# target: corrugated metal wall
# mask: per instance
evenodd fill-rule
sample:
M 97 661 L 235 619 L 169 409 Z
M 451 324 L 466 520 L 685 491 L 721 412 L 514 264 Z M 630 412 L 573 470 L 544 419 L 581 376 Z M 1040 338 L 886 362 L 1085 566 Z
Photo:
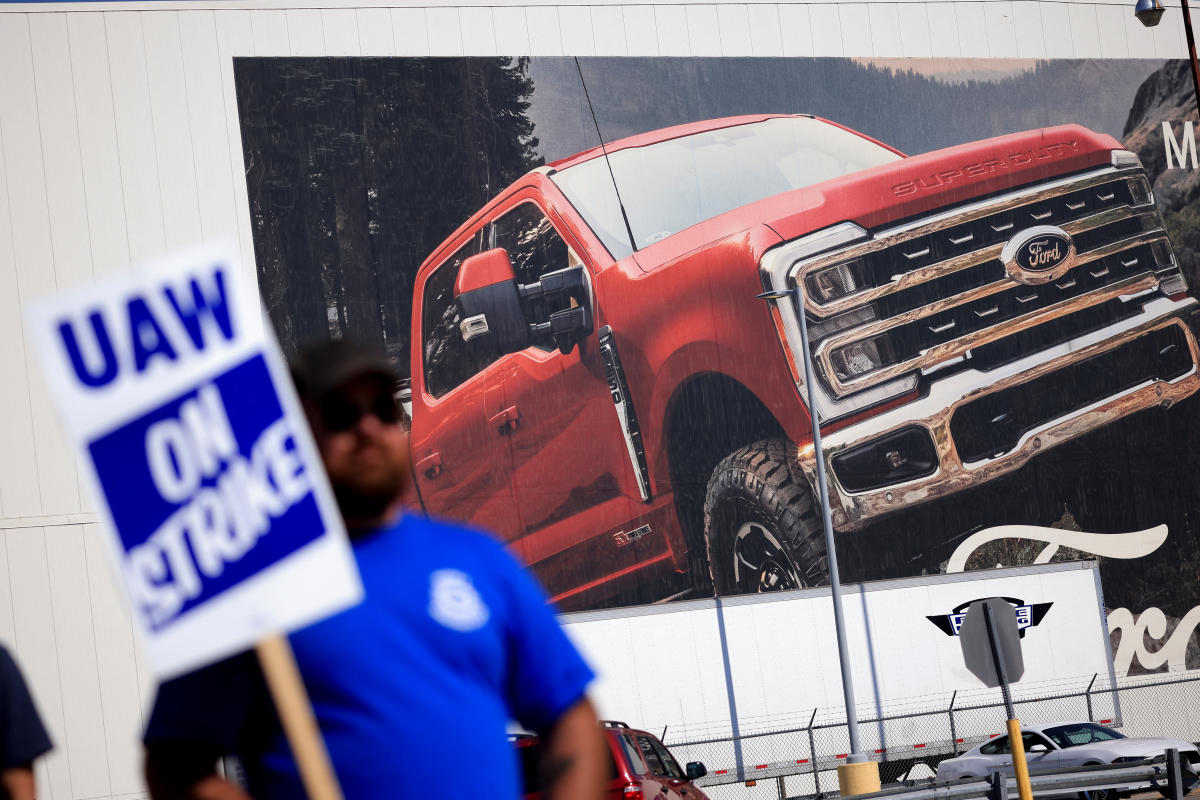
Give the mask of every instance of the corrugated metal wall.
M 575 55 L 1175 58 L 1186 53 L 1179 13 L 1168 13 L 1159 29 L 1142 29 L 1126 3 L 991 1 L 983 2 L 727 3 L 288 8 L 283 2 L 252 10 L 227 4 L 169 3 L 12 4 L 0 8 L 0 240 L 0 638 L 23 664 L 58 748 L 37 767 L 41 796 L 48 799 L 141 797 L 137 737 L 154 680 L 136 655 L 131 624 L 114 586 L 93 510 L 21 328 L 23 303 L 207 237 L 232 236 L 240 242 L 249 270 L 253 257 L 231 57 L 241 56 L 566 54 Z

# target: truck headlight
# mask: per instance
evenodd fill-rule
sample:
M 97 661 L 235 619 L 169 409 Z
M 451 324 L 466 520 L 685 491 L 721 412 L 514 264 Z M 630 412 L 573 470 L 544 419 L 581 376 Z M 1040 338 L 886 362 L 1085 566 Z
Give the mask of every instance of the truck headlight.
M 842 222 L 779 245 L 764 254 L 760 266 L 763 288 L 773 292 L 788 293 L 801 281 L 805 296 L 818 305 L 834 295 L 827 292 L 816 293 L 812 278 L 819 272 L 845 265 L 847 270 L 838 276 L 828 275 L 831 292 L 850 291 L 852 282 L 857 293 L 874 285 L 873 266 L 847 254 L 841 259 L 826 254 L 869 240 L 869 234 L 865 229 L 851 222 Z M 813 388 L 816 411 L 822 422 L 839 419 L 913 391 L 918 387 L 916 372 L 862 389 L 842 397 L 830 396 L 825 379 L 819 376 Z M 798 389 L 805 390 L 796 366 L 803 357 L 797 309 L 792 303 L 775 302 L 772 311 Z M 812 320 L 808 330 L 813 344 L 835 333 L 877 318 L 877 308 L 864 305 L 833 317 Z M 836 262 L 805 274 L 805 264 L 819 258 Z
M 808 330 L 810 338 L 813 342 L 817 342 L 841 330 L 866 324 L 879 318 L 873 304 L 858 308 L 830 318 L 818 321 L 809 321 Z
M 1164 295 L 1174 298 L 1187 292 L 1188 286 L 1185 278 L 1181 272 L 1170 242 L 1164 238 L 1153 242 L 1151 251 L 1157 276 L 1160 282 L 1160 289 Z
M 806 277 L 805 288 L 810 297 L 818 304 L 825 305 L 862 290 L 867 286 L 867 270 L 865 262 L 861 258 L 819 270 Z
M 1137 206 L 1147 205 L 1152 203 L 1153 197 L 1151 188 L 1145 176 L 1137 176 L 1139 177 L 1130 178 L 1127 183 L 1130 194 L 1132 205 Z
M 1156 269 L 1172 268 L 1177 266 L 1172 246 L 1169 241 L 1162 239 L 1152 242 L 1152 252 L 1154 259 Z
M 834 350 L 829 356 L 834 371 L 839 381 L 848 381 L 897 362 L 889 336 L 885 334 L 879 336 L 857 341 Z

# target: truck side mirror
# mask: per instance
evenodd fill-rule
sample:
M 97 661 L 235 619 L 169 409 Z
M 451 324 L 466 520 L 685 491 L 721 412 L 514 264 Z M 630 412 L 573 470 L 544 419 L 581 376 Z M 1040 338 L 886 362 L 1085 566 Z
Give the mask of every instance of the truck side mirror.
M 574 266 L 541 275 L 536 283 L 519 286 L 519 292 L 522 299 L 542 303 L 548 310 L 552 309 L 547 322 L 533 325 L 532 332 L 535 339 L 552 341 L 564 355 L 585 339 L 592 331 L 592 301 L 590 287 L 585 267 Z
M 521 350 L 529 345 L 530 333 L 522 313 L 519 290 L 509 256 L 503 248 L 495 248 L 467 258 L 461 266 L 455 283 L 454 292 L 460 315 L 460 329 L 464 340 L 493 357 Z
M 705 776 L 708 774 L 705 765 L 701 762 L 689 762 L 686 766 L 686 772 L 689 780 L 696 780 Z

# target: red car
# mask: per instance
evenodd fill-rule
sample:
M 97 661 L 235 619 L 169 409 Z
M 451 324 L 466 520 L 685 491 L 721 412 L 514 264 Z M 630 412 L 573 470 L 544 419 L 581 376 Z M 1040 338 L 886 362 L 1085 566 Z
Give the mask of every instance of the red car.
M 690 762 L 682 769 L 666 747 L 651 733 L 631 728 L 623 722 L 602 721 L 611 757 L 611 771 L 606 787 L 609 800 L 645 800 L 649 798 L 677 800 L 707 800 L 707 796 L 691 782 L 708 774 L 701 762 Z M 526 800 L 539 800 L 542 796 L 537 765 L 540 761 L 541 743 L 536 735 L 520 734 L 512 738 L 520 758 Z

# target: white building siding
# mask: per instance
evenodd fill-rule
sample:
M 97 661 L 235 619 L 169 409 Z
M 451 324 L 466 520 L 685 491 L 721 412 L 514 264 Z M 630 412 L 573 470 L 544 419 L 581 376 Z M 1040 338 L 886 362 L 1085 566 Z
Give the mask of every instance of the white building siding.
M 591 55 L 806 56 L 1181 57 L 1186 52 L 1179 12 L 1169 12 L 1158 29 L 1144 30 L 1124 2 L 927 3 L 918 1 L 847 4 L 691 3 L 624 5 L 617 3 L 512 3 L 467 7 L 273 3 L 252 10 L 230 3 L 15 4 L 0 8 L 0 338 L 0 637 L 23 665 L 58 748 L 37 767 L 41 796 L 48 799 L 142 797 L 137 741 L 154 683 L 135 650 L 132 627 L 108 568 L 94 508 L 56 418 L 20 321 L 24 302 L 120 269 L 202 238 L 229 236 L 239 241 L 248 270 L 253 272 L 253 250 L 231 58 L 246 56 L 452 55 L 473 54 Z

